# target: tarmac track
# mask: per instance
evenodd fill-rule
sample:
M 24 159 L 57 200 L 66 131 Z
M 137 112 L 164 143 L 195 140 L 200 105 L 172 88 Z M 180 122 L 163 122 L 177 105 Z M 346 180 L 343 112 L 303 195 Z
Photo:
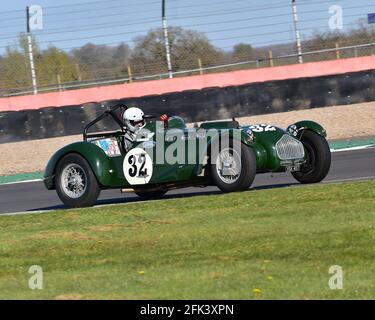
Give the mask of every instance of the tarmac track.
M 55 191 L 47 191 L 44 187 L 43 182 L 32 182 L 4 185 L 0 185 L 0 214 L 22 212 L 28 212 L 58 209 L 64 209 Z M 336 152 L 332 154 L 332 162 L 331 169 L 327 177 L 322 183 L 328 183 L 345 181 L 375 179 L 375 148 L 370 148 L 361 150 Z M 279 188 L 301 185 L 293 179 L 290 173 L 278 173 L 276 174 L 261 174 L 257 175 L 253 184 L 254 189 Z M 104 190 L 101 195 L 96 205 L 124 203 L 143 201 L 133 193 L 121 194 L 119 190 Z M 188 188 L 176 190 L 168 192 L 165 198 L 193 197 L 199 195 L 221 194 L 221 192 L 215 187 L 209 187 L 205 188 Z

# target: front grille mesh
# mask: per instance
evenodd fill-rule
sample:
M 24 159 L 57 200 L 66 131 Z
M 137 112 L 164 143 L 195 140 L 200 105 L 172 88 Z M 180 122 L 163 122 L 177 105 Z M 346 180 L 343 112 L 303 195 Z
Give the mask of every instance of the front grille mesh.
M 276 144 L 276 148 L 277 154 L 281 161 L 282 160 L 286 160 L 299 159 L 304 158 L 304 148 L 302 143 L 298 140 L 294 138 L 289 135 L 285 134 Z

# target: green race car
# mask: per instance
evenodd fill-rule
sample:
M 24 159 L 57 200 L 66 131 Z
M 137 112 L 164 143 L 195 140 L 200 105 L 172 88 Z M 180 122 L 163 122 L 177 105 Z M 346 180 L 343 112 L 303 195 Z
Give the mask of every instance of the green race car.
M 159 118 L 141 114 L 144 119 L 142 129 L 131 130 L 132 126 L 127 126 L 124 116 L 130 110 L 136 110 L 123 105 L 113 106 L 86 126 L 83 135 L 83 140 L 66 146 L 57 151 L 48 162 L 44 175 L 44 184 L 49 191 L 55 189 L 62 202 L 69 207 L 84 207 L 94 205 L 102 189 L 120 189 L 124 191 L 131 190 L 141 197 L 148 199 L 161 198 L 168 190 L 193 186 L 203 186 L 215 185 L 224 192 L 242 191 L 250 187 L 257 173 L 276 172 L 291 172 L 295 179 L 302 183 L 316 183 L 324 179 L 328 173 L 331 162 L 330 150 L 326 138 L 326 131 L 314 121 L 301 121 L 290 125 L 286 130 L 265 124 L 240 126 L 236 119 L 204 122 L 191 128 L 187 127 L 183 119 L 177 116 L 168 117 L 164 115 Z M 92 127 L 98 128 L 98 123 L 106 119 L 113 121 L 120 129 L 107 132 L 90 132 Z

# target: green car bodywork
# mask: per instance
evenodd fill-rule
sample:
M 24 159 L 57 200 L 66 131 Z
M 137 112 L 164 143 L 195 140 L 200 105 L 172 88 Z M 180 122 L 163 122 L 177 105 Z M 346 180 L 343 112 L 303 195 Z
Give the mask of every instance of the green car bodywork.
M 222 121 L 203 122 L 198 129 L 198 131 L 207 133 L 212 129 L 217 129 L 218 135 L 208 138 L 207 148 L 218 139 L 221 134 L 228 134 L 233 137 L 238 136 L 243 144 L 252 149 L 256 157 L 256 162 L 257 172 L 279 172 L 286 171 L 287 167 L 293 166 L 295 163 L 283 163 L 278 156 L 276 148 L 276 144 L 283 136 L 287 135 L 292 137 L 292 132 L 272 126 L 263 125 L 239 126 L 237 121 L 232 120 Z M 44 182 L 47 189 L 55 189 L 55 175 L 57 166 L 60 160 L 65 156 L 72 153 L 81 155 L 89 164 L 94 174 L 102 189 L 117 188 L 130 188 L 132 187 L 126 179 L 123 172 L 124 152 L 119 156 L 113 157 L 108 156 L 105 151 L 97 145 L 89 141 L 83 141 L 67 145 L 56 152 L 52 157 L 48 163 L 44 175 Z M 177 183 L 191 183 L 191 185 L 197 185 L 205 179 L 205 164 L 202 158 L 195 164 L 154 164 L 154 171 L 148 185 L 155 185 Z M 298 140 L 305 130 L 310 130 L 324 137 L 326 136 L 326 132 L 318 123 L 311 121 L 299 121 L 293 125 L 293 138 Z M 192 139 L 196 139 L 196 131 L 186 127 L 185 123 L 180 117 L 171 117 L 168 123 L 168 131 L 173 131 L 173 129 L 181 129 L 187 140 Z M 151 131 L 156 131 L 155 122 L 149 121 L 146 127 Z M 121 135 L 113 133 L 120 145 L 122 139 Z M 235 136 L 234 132 L 241 133 Z M 299 158 L 300 162 L 304 160 Z

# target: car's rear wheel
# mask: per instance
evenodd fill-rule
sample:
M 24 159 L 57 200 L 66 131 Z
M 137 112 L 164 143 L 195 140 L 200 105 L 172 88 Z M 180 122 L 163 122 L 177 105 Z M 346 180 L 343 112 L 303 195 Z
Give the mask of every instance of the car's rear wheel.
M 210 171 L 213 181 L 218 188 L 224 192 L 230 192 L 247 190 L 252 184 L 256 174 L 256 158 L 252 149 L 242 143 L 233 144 L 232 141 L 228 146 L 220 150 L 217 155 L 212 155 Z
M 85 207 L 92 206 L 96 202 L 101 190 L 96 178 L 88 162 L 81 156 L 77 154 L 68 154 L 61 159 L 57 165 L 55 179 L 56 191 L 61 201 L 68 207 Z
M 329 146 L 325 138 L 318 134 L 314 132 L 309 130 L 305 130 L 302 135 L 301 140 L 304 146 L 306 155 L 306 161 L 304 165 L 302 165 L 301 170 L 297 172 L 293 172 L 292 174 L 295 179 L 301 183 L 316 183 L 322 181 L 327 175 L 329 171 L 331 163 L 331 154 Z

